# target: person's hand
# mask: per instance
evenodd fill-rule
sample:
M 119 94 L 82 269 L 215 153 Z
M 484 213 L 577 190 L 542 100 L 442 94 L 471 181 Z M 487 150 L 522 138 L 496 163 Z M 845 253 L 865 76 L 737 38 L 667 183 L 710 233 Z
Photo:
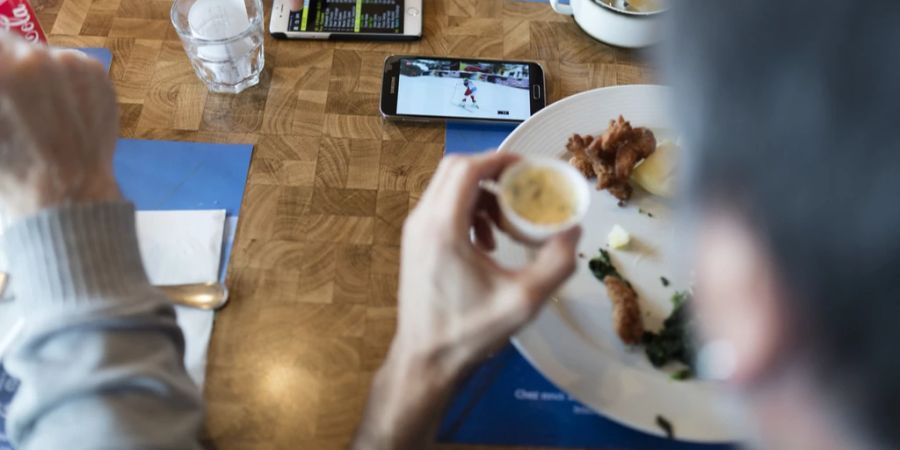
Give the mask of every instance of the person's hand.
M 490 222 L 496 223 L 499 215 L 495 198 L 478 187 L 481 180 L 494 179 L 518 158 L 506 152 L 474 157 L 448 157 L 443 161 L 416 209 L 409 217 L 404 227 L 399 296 L 399 320 L 397 332 L 385 363 L 375 379 L 366 415 L 353 449 L 422 449 L 428 447 L 445 402 L 456 383 L 472 365 L 506 342 L 508 338 L 537 314 L 545 301 L 574 271 L 580 229 L 576 228 L 552 238 L 539 249 L 533 261 L 520 271 L 502 269 L 486 252 L 495 246 Z M 476 243 L 469 237 L 474 230 Z
M 480 180 L 496 179 L 505 168 L 519 159 L 510 153 L 495 153 L 471 158 L 451 156 L 443 161 L 417 209 L 409 216 L 404 229 L 399 300 L 399 323 L 393 351 L 404 354 L 419 355 L 439 364 L 440 377 L 454 378 L 468 366 L 504 343 L 515 332 L 537 314 L 544 302 L 574 271 L 579 227 L 554 237 L 539 249 L 534 260 L 522 270 L 512 271 L 502 268 L 483 250 L 493 250 L 494 241 L 490 222 L 498 223 L 499 213 L 494 196 L 479 188 Z M 469 231 L 474 231 L 476 242 L 472 242 Z
M 288 7 L 290 11 L 298 11 L 298 12 L 303 10 L 303 1 L 301 0 L 288 0 Z
M 120 199 L 120 193 L 113 174 L 112 159 L 118 131 L 118 120 L 115 93 L 102 65 L 77 51 L 54 49 L 31 45 L 9 33 L 0 32 L 0 206 L 13 218 L 31 215 L 45 208 L 69 204 Z

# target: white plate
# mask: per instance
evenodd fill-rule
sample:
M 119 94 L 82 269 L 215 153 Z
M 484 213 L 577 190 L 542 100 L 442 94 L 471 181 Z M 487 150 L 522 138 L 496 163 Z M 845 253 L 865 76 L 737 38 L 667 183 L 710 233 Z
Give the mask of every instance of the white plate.
M 656 330 L 671 310 L 671 295 L 687 287 L 686 273 L 676 273 L 667 261 L 674 261 L 675 228 L 667 203 L 635 189 L 635 196 L 624 208 L 607 192 L 593 192 L 591 207 L 585 220 L 577 272 L 531 325 L 522 330 L 513 340 L 518 349 L 543 375 L 581 401 L 611 419 L 648 433 L 663 436 L 665 432 L 655 423 L 658 414 L 672 422 L 678 439 L 700 442 L 723 442 L 735 439 L 735 433 L 727 426 L 719 391 L 713 383 L 701 381 L 675 381 L 666 373 L 652 367 L 641 350 L 629 349 L 622 344 L 612 329 L 610 303 L 603 286 L 588 269 L 588 260 L 606 246 L 606 236 L 614 224 L 619 224 L 631 233 L 633 241 L 627 250 L 611 252 L 613 261 L 625 278 L 631 281 L 640 297 L 647 327 Z M 647 126 L 663 137 L 672 128 L 667 113 L 667 89 L 660 86 L 635 85 L 600 89 L 583 93 L 555 103 L 519 126 L 501 145 L 500 150 L 538 157 L 564 157 L 566 140 L 574 133 L 597 134 L 605 130 L 609 121 L 621 114 L 636 126 Z M 501 236 L 495 256 L 506 267 L 521 266 L 530 256 L 524 248 Z M 672 283 L 669 287 L 662 286 L 663 275 Z M 652 213 L 652 218 L 639 210 Z

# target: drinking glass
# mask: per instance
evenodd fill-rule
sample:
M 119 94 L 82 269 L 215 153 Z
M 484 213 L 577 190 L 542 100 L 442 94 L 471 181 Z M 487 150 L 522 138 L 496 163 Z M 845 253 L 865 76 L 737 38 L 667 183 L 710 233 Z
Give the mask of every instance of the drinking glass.
M 264 65 L 263 38 L 263 9 L 261 0 L 175 0 L 171 10 L 171 20 L 183 43 L 186 52 L 197 75 L 207 86 L 211 92 L 236 94 L 257 84 Z

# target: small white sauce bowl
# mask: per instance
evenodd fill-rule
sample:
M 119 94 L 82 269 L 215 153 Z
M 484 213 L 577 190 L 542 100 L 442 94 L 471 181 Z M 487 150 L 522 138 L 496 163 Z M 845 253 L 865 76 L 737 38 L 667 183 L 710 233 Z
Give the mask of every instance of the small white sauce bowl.
M 590 203 L 590 190 L 587 181 L 581 173 L 564 161 L 550 158 L 526 158 L 507 168 L 501 175 L 497 182 L 483 182 L 482 187 L 491 192 L 497 197 L 502 219 L 501 227 L 515 239 L 528 244 L 540 244 L 555 235 L 568 230 L 580 224 L 587 213 Z M 575 211 L 567 221 L 555 224 L 537 224 L 526 219 L 516 212 L 506 197 L 507 189 L 513 180 L 523 171 L 532 168 L 549 169 L 561 175 L 570 185 L 572 194 L 575 198 Z

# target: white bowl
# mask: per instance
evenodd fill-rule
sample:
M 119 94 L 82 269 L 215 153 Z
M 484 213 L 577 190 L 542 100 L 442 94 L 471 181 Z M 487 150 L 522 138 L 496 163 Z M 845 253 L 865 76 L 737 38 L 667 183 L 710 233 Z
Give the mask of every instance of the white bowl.
M 497 196 L 505 230 L 520 241 L 531 244 L 538 244 L 557 234 L 568 230 L 581 223 L 590 207 L 590 193 L 588 182 L 583 175 L 566 162 L 551 158 L 526 158 L 516 163 L 505 170 L 496 184 L 491 190 Z M 554 224 L 540 224 L 532 222 L 518 214 L 511 205 L 506 193 L 508 187 L 522 171 L 537 167 L 549 169 L 561 175 L 570 184 L 571 190 L 575 198 L 575 211 L 569 219 L 563 222 Z
M 645 47 L 658 43 L 661 38 L 661 18 L 664 11 L 640 12 L 624 11 L 599 0 L 571 0 L 569 5 L 564 4 L 557 0 L 551 0 L 551 5 L 557 13 L 573 16 L 577 25 L 590 36 L 602 42 L 612 45 L 625 48 L 638 48 Z

